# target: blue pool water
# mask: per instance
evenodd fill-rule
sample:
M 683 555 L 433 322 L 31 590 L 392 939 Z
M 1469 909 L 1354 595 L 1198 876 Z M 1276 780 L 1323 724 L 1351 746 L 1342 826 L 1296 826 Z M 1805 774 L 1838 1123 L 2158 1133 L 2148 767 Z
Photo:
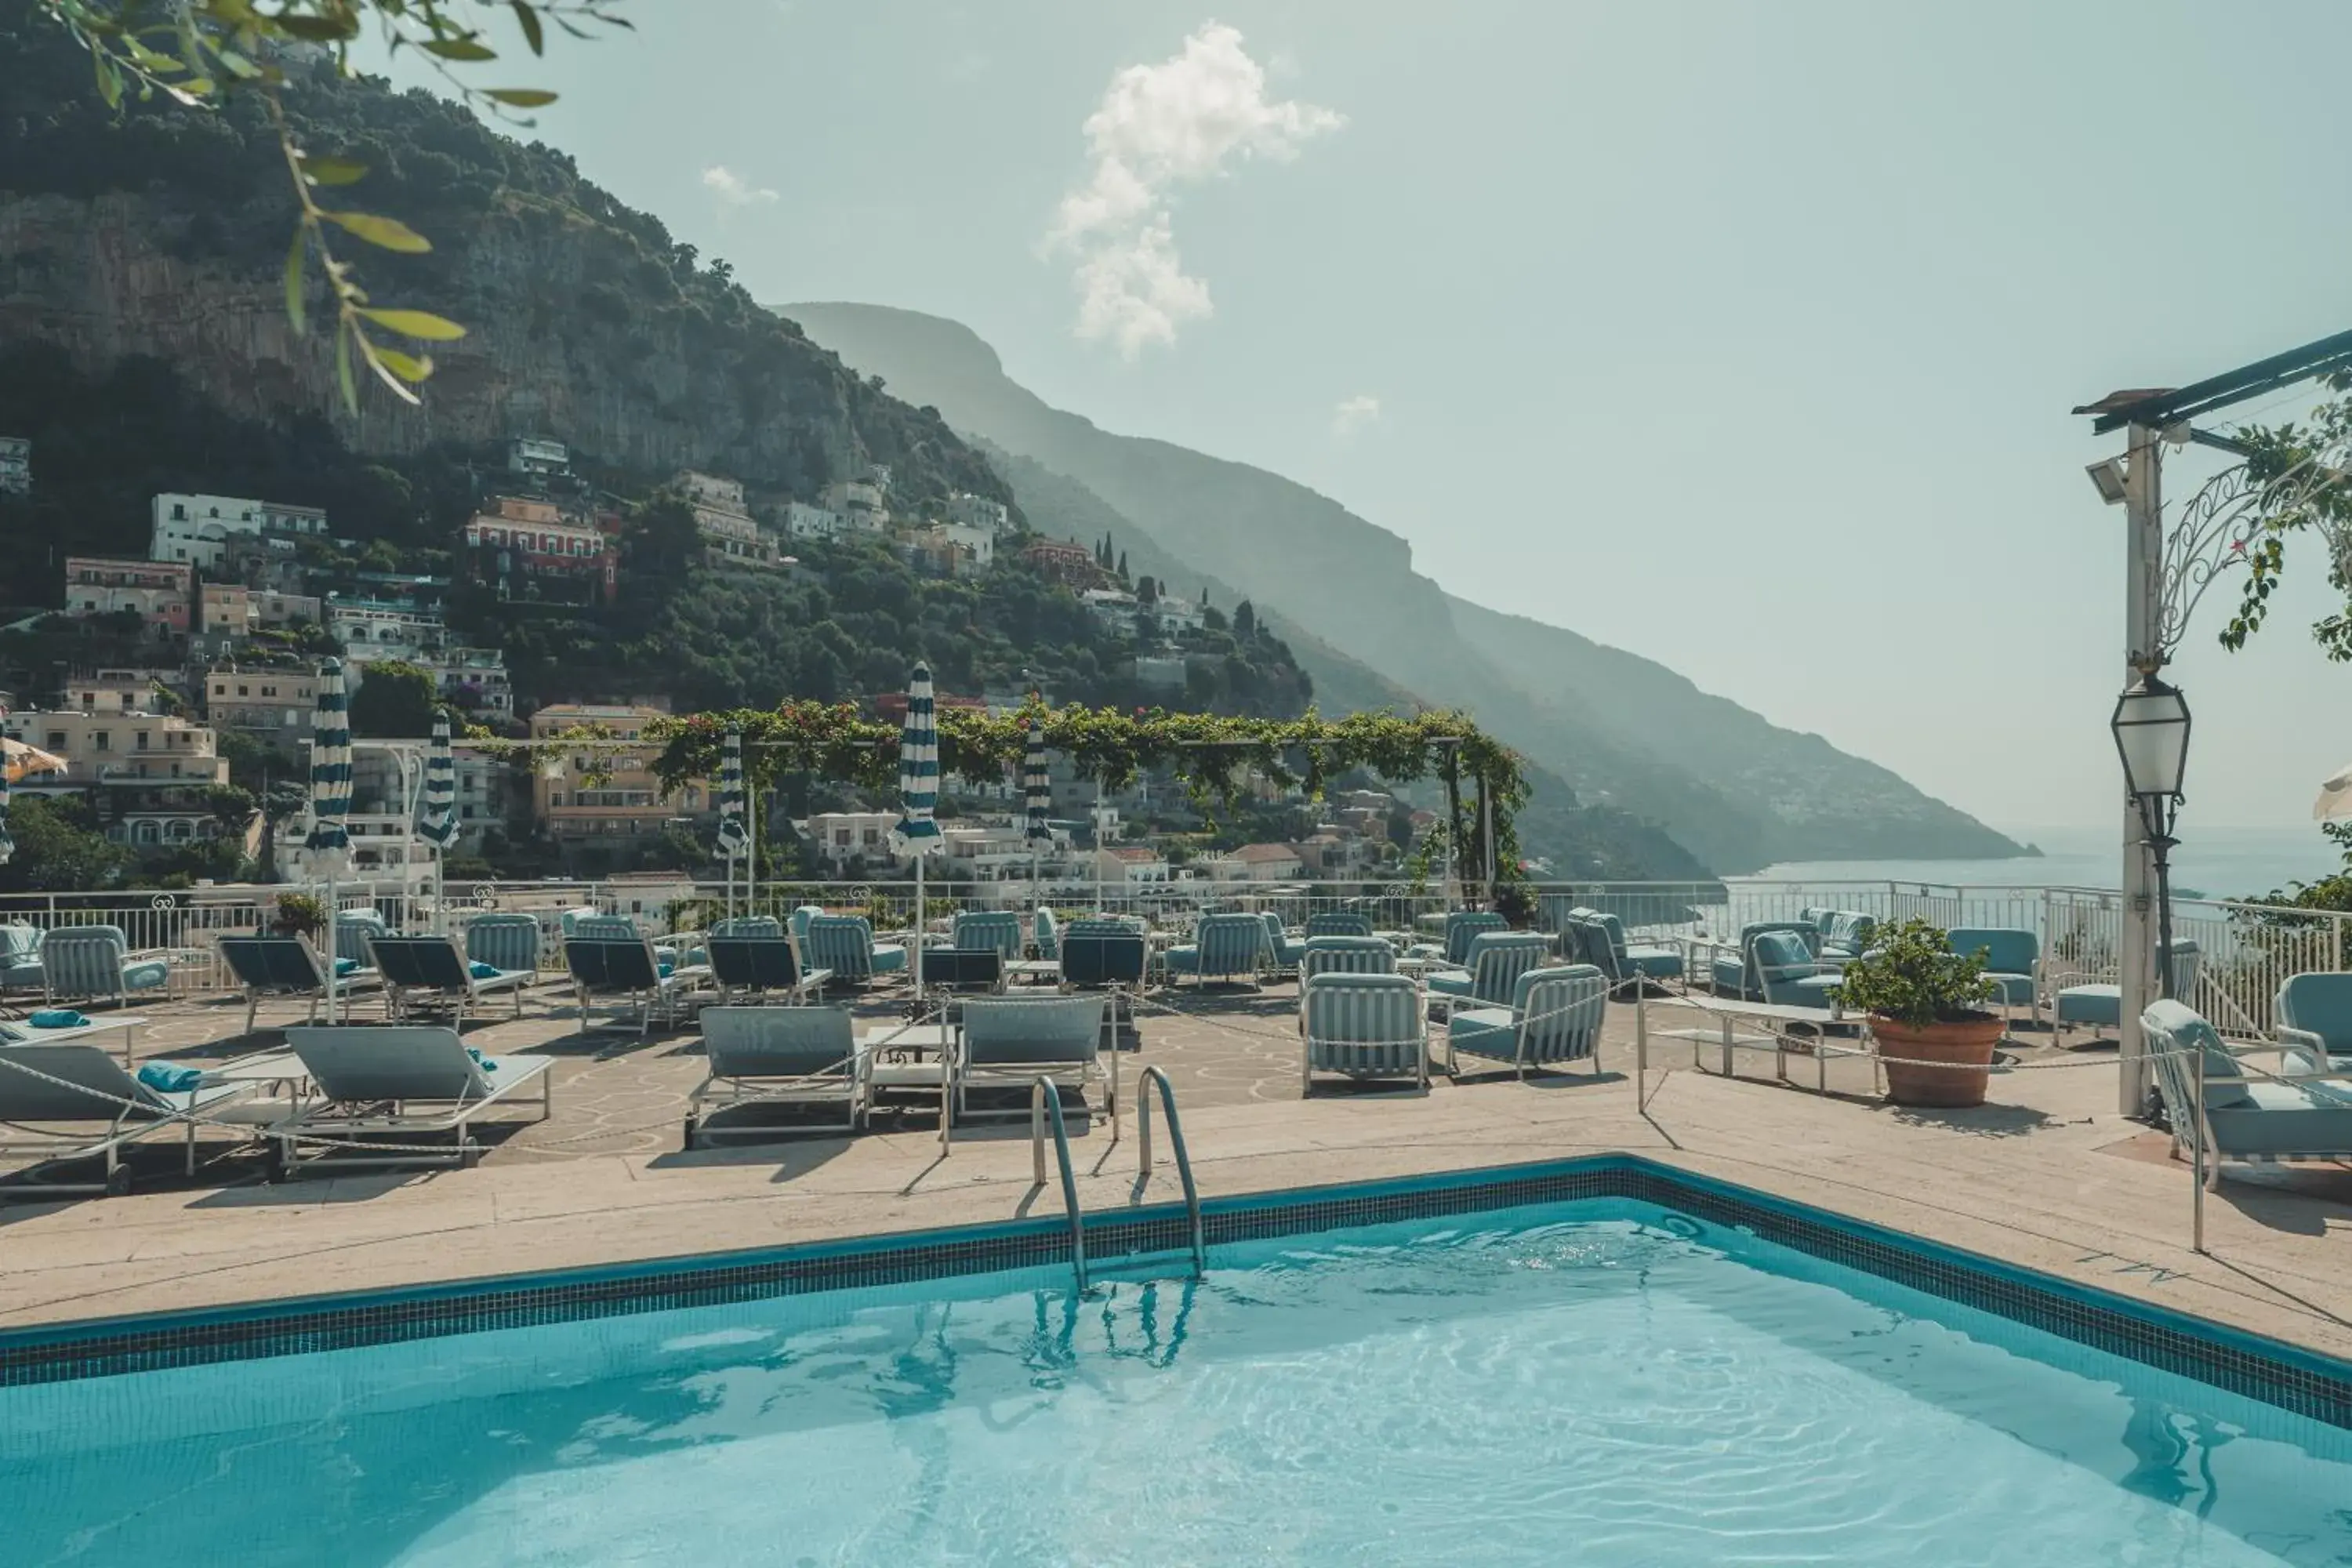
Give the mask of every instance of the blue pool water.
M 478 1564 L 1411 1563 L 2322 1564 L 2352 1562 L 2352 1435 L 1641 1205 L 1612 1200 L 1343 1232 L 1221 1249 L 1205 1282 L 1113 1283 L 1077 1300 L 1061 1271 L 989 1276 L 0 1390 L 0 1563 Z

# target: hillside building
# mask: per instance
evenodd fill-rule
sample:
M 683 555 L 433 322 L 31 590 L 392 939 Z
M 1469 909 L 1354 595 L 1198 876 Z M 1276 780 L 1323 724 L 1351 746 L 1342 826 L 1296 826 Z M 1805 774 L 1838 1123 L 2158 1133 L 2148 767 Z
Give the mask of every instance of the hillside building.
M 82 794 L 91 798 L 110 839 L 138 847 L 165 847 L 219 836 L 228 827 L 214 814 L 203 793 L 207 786 L 228 783 L 228 761 L 217 755 L 215 732 L 208 726 L 144 710 L 107 711 L 34 710 L 11 714 L 0 721 L 0 733 L 50 752 L 68 763 L 65 772 L 27 776 L 14 786 L 24 793 L 39 795 Z
M 601 527 L 574 521 L 556 502 L 523 497 L 495 497 L 490 510 L 477 514 L 462 529 L 462 543 L 474 554 L 478 573 L 494 585 L 499 599 L 544 599 L 573 603 L 613 600 L 617 590 L 618 551 L 613 535 Z
M 26 437 L 0 436 L 0 494 L 27 495 L 31 494 L 31 442 Z
M 161 493 L 152 499 L 151 559 L 191 565 L 211 575 L 223 570 L 231 541 L 238 537 L 272 537 L 285 542 L 285 549 L 291 551 L 295 538 L 326 536 L 328 517 L 322 510 L 247 499 L 199 494 Z
M 896 812 L 838 812 L 813 814 L 802 827 L 815 854 L 829 868 L 838 869 L 855 859 L 868 864 L 895 863 L 898 858 L 888 836 L 899 819 Z
M 318 681 L 316 671 L 307 664 L 284 668 L 262 666 L 241 667 L 233 663 L 214 668 L 204 676 L 201 685 L 205 717 L 217 729 L 230 729 L 264 735 L 307 740 L 317 705 Z
M 1073 542 L 1068 542 L 1041 539 L 1030 542 L 1022 552 L 1022 559 L 1044 575 L 1076 589 L 1097 585 L 1104 574 L 1092 551 Z
M 65 613 L 79 617 L 127 612 L 138 615 L 153 633 L 184 637 L 190 630 L 194 593 L 194 570 L 188 563 L 93 557 L 69 557 L 66 563 Z
M 239 583 L 206 581 L 198 586 L 198 628 L 208 637 L 244 637 L 262 628 L 285 628 L 299 622 L 322 625 L 322 600 L 313 595 L 283 593 L 250 587 Z
M 983 531 L 992 536 L 1008 531 L 1011 525 L 1009 510 L 1004 503 L 967 492 L 960 491 L 950 495 L 946 504 L 945 513 L 948 522 L 956 527 Z
M 774 568 L 780 564 L 774 541 L 761 529 L 749 511 L 740 482 L 695 470 L 682 470 L 673 481 L 691 508 L 712 564 Z
M 652 753 L 601 747 L 582 749 L 577 754 L 541 752 L 533 773 L 533 806 L 542 831 L 558 839 L 658 836 L 672 816 L 699 816 L 709 808 L 709 788 L 703 781 L 690 781 L 674 795 L 666 795 L 651 766 Z M 529 721 L 532 739 L 541 741 L 581 727 L 603 727 L 616 740 L 634 741 L 665 710 L 653 705 L 559 703 L 541 708 Z

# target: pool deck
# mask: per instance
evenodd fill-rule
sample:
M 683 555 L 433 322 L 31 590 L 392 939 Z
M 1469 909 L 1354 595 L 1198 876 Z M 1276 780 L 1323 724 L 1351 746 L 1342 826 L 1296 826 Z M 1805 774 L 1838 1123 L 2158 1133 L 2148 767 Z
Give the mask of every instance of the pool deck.
M 1623 1152 L 2352 1360 L 2352 1166 L 2240 1169 L 2205 1204 L 2210 1256 L 2190 1251 L 2190 1178 L 2160 1135 L 2116 1115 L 2112 1048 L 2070 1054 L 2027 1043 L 1981 1110 L 1907 1111 L 1879 1101 L 1867 1063 L 1832 1060 L 1828 1098 L 1812 1093 L 1814 1063 L 1791 1058 L 1792 1088 L 1774 1082 L 1771 1055 L 1744 1055 L 1737 1080 L 1694 1071 L 1687 1044 L 1653 1039 L 1646 1109 L 1635 1100 L 1633 1006 L 1612 1004 L 1597 1079 L 1583 1068 L 1525 1083 L 1482 1068 L 1430 1091 L 1333 1086 L 1299 1100 L 1294 988 L 1176 995 L 1144 1006 L 1124 1079 L 1155 1062 L 1171 1075 L 1203 1196 L 1339 1184 Z M 1060 1213 L 1059 1191 L 1033 1187 L 1025 1118 L 961 1127 L 945 1160 L 928 1113 L 885 1118 L 858 1138 L 811 1134 L 688 1154 L 678 1149 L 685 1095 L 702 1075 L 695 1032 L 575 1035 L 541 990 L 524 1018 L 469 1029 L 469 1041 L 498 1053 L 542 1048 L 558 1056 L 553 1118 L 513 1131 L 475 1170 L 320 1175 L 269 1185 L 249 1157 L 211 1143 L 199 1177 L 112 1199 L 18 1199 L 0 1206 L 0 1328 L 690 1255 Z M 1102 1119 L 1071 1118 L 1081 1202 L 1089 1213 L 1180 1196 L 1163 1133 L 1151 1182 L 1138 1185 L 1132 1106 L 1120 1142 Z M 237 1038 L 243 1004 L 184 1002 L 146 1008 L 140 1053 L 202 1062 L 272 1045 L 287 1010 L 265 1008 L 260 1033 Z M 157 1139 L 141 1171 L 169 1172 L 177 1149 Z

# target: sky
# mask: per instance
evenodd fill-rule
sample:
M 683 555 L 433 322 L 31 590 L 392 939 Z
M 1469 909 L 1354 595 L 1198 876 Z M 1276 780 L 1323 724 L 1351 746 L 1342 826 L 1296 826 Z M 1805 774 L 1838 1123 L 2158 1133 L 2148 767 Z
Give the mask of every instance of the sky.
M 1213 7 L 1159 0 L 698 0 L 629 6 L 638 30 L 489 68 L 494 83 L 558 89 L 533 132 L 772 301 L 851 299 L 936 312 L 972 326 L 1031 390 L 1114 431 L 1158 437 L 1287 474 L 1411 542 L 1419 568 L 1466 599 L 1555 623 L 1654 658 L 1784 726 L 1817 732 L 2002 827 L 2107 823 L 2122 809 L 2107 718 L 2122 680 L 2123 512 L 2101 505 L 2083 467 L 2121 448 L 2067 410 L 2117 387 L 2182 384 L 2352 326 L 2352 103 L 2340 89 L 2352 10 L 2330 0 L 2245 6 L 1995 0 L 1959 8 L 1843 2 L 1239 0 Z M 2230 656 L 2214 643 L 2235 589 L 2219 583 L 2191 623 L 2173 671 L 2196 715 L 2183 827 L 2302 824 L 2321 780 L 2352 758 L 2352 669 L 2327 664 L 2305 629 L 2331 605 L 2314 540 L 2252 649 Z M 2215 468 L 2191 451 L 2167 476 L 2176 502 Z M 2302 415 L 2307 390 L 2251 405 L 2268 420 Z

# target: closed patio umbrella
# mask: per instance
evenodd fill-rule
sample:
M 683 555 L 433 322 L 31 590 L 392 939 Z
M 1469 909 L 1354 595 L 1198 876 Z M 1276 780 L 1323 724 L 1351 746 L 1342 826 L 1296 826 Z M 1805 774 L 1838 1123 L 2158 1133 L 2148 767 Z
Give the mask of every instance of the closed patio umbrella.
M 729 913 L 733 914 L 735 861 L 750 848 L 751 842 L 745 823 L 745 798 L 740 731 L 731 729 L 724 735 L 719 776 L 718 843 L 727 862 Z M 746 906 L 749 914 L 750 887 L 746 883 Z
M 1039 862 L 1043 849 L 1051 842 L 1050 815 L 1052 803 L 1050 776 L 1047 766 L 1043 721 L 1034 717 L 1027 721 L 1024 774 L 1025 817 L 1025 836 L 1033 853 L 1033 894 L 1039 878 Z
M 916 870 L 913 963 L 918 991 L 921 984 L 923 942 L 927 925 L 924 898 L 925 858 L 943 842 L 935 818 L 940 773 L 932 678 L 927 664 L 917 663 L 909 678 L 899 757 L 899 783 L 903 814 L 892 835 L 897 847 L 914 856 Z
M 450 724 L 446 710 L 436 710 L 425 765 L 423 809 L 418 827 L 419 836 L 435 846 L 436 915 L 445 919 L 444 863 L 446 847 L 456 839 L 458 830 L 455 799 L 456 789 Z
M 349 848 L 348 819 L 352 800 L 352 749 L 345 682 L 341 660 L 329 659 L 322 665 L 313 721 L 310 774 L 311 824 L 305 844 L 317 858 L 325 883 L 324 910 L 331 966 L 337 950 L 335 877 Z M 330 984 L 324 1001 L 326 1022 L 334 1023 L 338 987 Z
M 2322 822 L 2352 817 L 2352 763 L 2348 763 L 2325 782 L 2314 807 L 2313 820 Z

